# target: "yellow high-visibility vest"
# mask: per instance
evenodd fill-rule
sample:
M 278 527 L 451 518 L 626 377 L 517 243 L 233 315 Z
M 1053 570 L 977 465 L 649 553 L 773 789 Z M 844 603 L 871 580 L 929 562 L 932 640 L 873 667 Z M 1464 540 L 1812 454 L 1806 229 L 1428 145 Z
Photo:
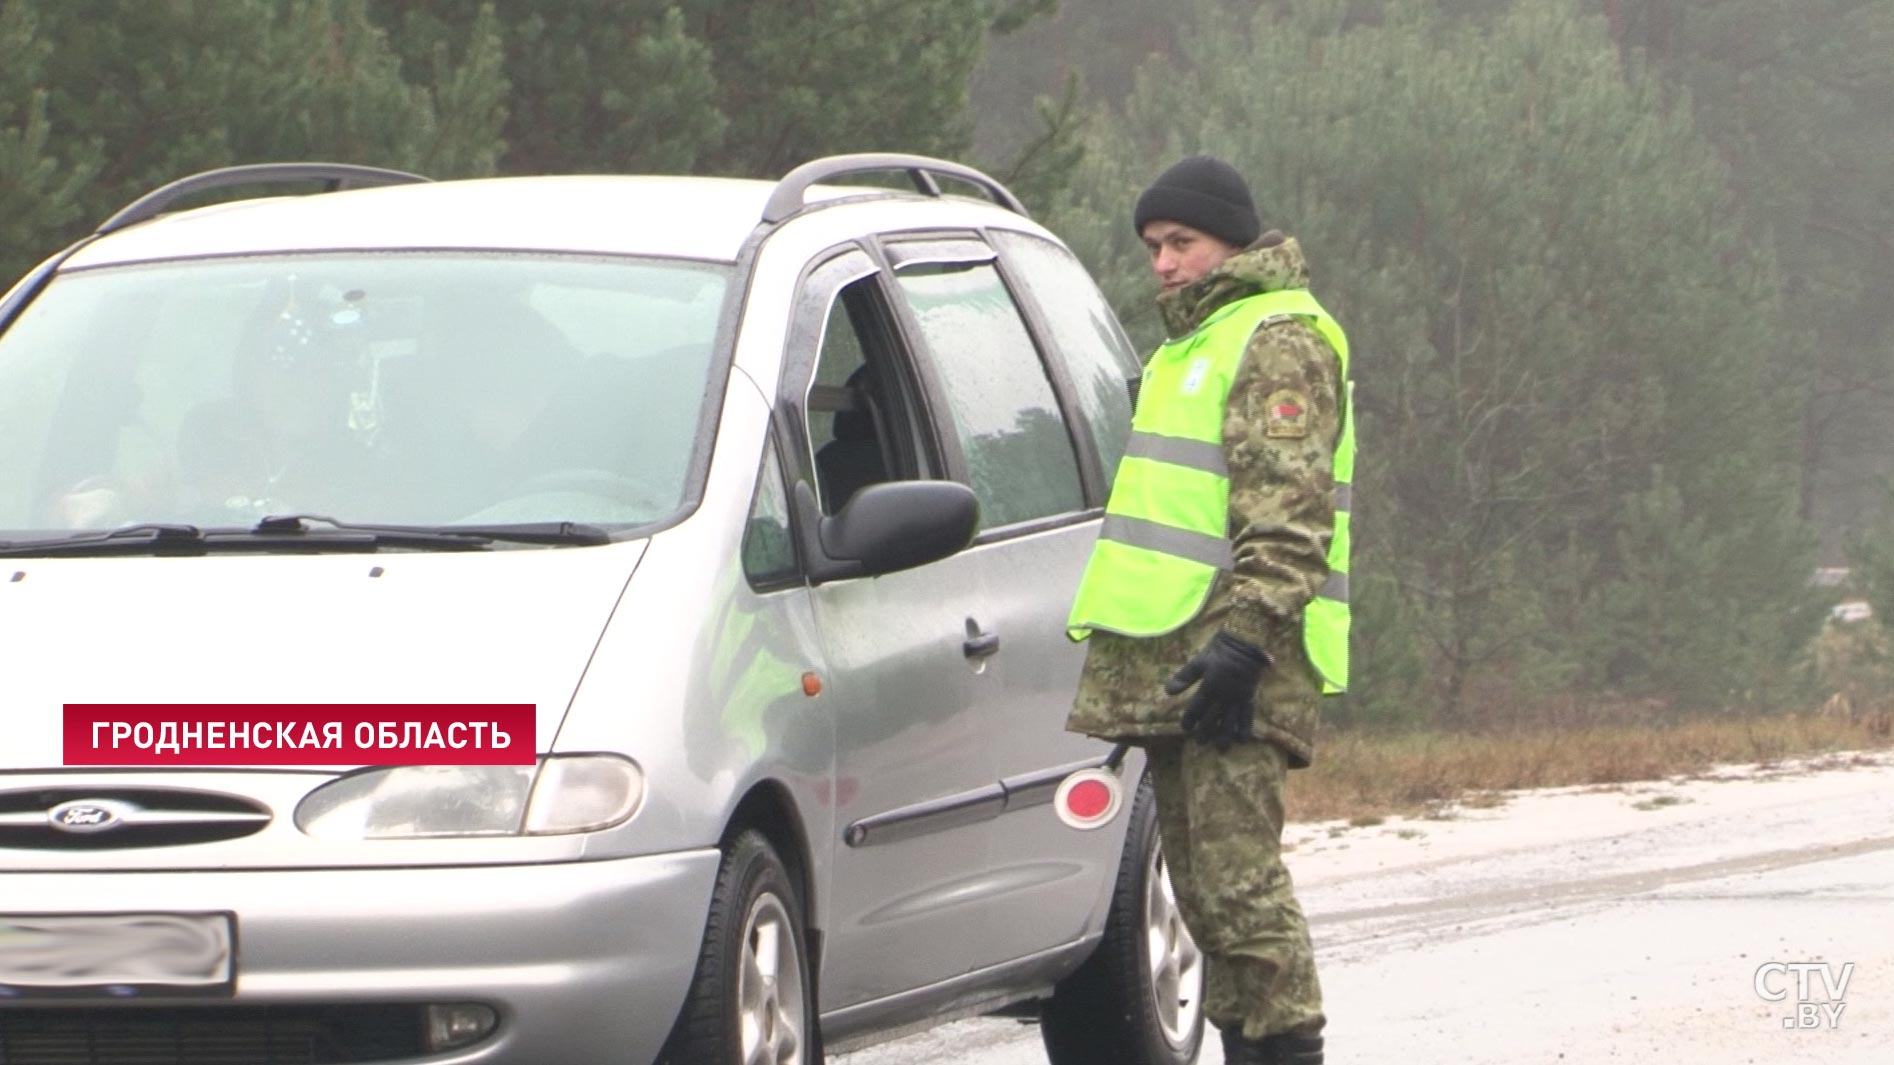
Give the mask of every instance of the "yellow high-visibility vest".
M 1333 462 L 1335 516 L 1325 584 L 1304 610 L 1304 643 L 1328 693 L 1345 691 L 1348 683 L 1350 510 L 1355 444 L 1347 339 L 1341 328 L 1306 289 L 1262 293 L 1222 307 L 1189 335 L 1163 344 L 1145 367 L 1129 443 L 1117 473 L 1099 537 L 1082 578 L 1068 621 L 1068 636 L 1081 641 L 1093 630 L 1138 637 L 1158 636 L 1186 625 L 1203 609 L 1219 572 L 1232 568 L 1228 510 L 1230 489 L 1222 436 L 1229 393 L 1252 334 L 1270 320 L 1293 316 L 1309 323 L 1337 353 L 1342 391 L 1342 431 Z

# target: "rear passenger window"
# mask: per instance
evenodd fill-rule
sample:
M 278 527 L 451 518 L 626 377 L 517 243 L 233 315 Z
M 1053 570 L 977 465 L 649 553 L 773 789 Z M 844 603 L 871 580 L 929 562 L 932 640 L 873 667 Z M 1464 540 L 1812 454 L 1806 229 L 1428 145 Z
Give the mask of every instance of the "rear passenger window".
M 1080 510 L 1085 506 L 1073 444 L 1047 373 L 1017 307 L 992 262 L 960 263 L 924 262 L 899 267 L 896 275 L 900 290 L 920 326 L 968 464 L 971 485 L 980 503 L 982 530 Z
M 993 231 L 988 235 L 1006 259 L 1011 275 L 1051 333 L 1049 340 L 1073 384 L 1087 430 L 1095 442 L 1107 485 L 1114 477 L 1128 438 L 1132 410 L 1131 391 L 1140 375 L 1140 361 L 1115 316 L 1085 268 L 1067 250 L 1040 238 L 1012 231 Z

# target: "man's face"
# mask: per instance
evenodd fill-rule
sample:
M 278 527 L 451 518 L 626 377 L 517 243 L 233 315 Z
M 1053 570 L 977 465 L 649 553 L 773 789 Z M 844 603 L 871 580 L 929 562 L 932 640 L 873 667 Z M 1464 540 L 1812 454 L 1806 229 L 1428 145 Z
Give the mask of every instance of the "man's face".
M 1147 223 L 1141 234 L 1151 258 L 1153 268 L 1165 292 L 1201 279 L 1239 250 L 1223 240 L 1181 223 L 1158 220 Z

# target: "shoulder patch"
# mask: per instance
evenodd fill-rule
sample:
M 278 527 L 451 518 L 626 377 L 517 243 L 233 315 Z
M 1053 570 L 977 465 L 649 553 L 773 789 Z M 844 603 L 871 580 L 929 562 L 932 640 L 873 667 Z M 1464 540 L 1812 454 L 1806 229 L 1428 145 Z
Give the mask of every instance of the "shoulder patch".
M 1294 389 L 1279 389 L 1268 396 L 1265 402 L 1265 420 L 1264 435 L 1269 438 L 1298 439 L 1306 437 L 1309 432 L 1309 405 L 1305 393 Z

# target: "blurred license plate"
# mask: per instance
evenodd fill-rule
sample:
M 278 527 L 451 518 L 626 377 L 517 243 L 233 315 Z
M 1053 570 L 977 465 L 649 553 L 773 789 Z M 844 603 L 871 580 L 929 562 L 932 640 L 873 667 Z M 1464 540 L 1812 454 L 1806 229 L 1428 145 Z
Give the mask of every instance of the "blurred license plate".
M 24 995 L 120 996 L 229 994 L 234 988 L 233 920 L 229 914 L 157 914 L 29 916 L 0 914 L 0 998 Z

